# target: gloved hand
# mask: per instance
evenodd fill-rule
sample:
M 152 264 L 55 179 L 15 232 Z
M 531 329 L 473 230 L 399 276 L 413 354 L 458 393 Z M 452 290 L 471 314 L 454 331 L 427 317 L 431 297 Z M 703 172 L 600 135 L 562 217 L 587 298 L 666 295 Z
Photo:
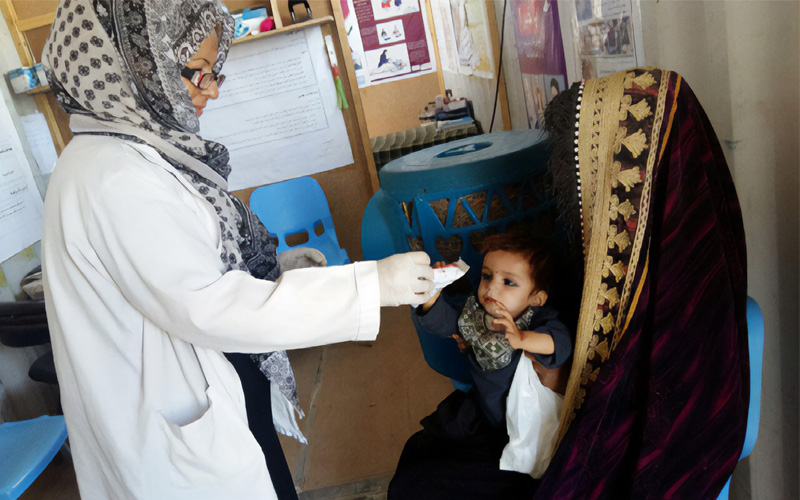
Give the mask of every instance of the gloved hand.
M 378 261 L 377 265 L 380 288 L 380 306 L 394 306 L 406 304 L 416 306 L 427 301 L 434 289 L 433 278 L 433 271 L 430 265 L 430 258 L 425 252 L 417 251 L 393 255 Z

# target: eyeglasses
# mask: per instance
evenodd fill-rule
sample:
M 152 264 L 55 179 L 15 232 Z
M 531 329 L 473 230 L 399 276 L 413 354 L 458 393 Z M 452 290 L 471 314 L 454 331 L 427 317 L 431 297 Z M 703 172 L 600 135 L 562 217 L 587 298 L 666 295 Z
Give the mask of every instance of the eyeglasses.
M 193 69 L 184 67 L 181 71 L 181 76 L 185 78 L 198 88 L 203 90 L 207 89 L 215 82 L 217 83 L 217 87 L 220 88 L 225 80 L 225 75 L 217 75 L 212 72 L 205 72 L 201 69 Z

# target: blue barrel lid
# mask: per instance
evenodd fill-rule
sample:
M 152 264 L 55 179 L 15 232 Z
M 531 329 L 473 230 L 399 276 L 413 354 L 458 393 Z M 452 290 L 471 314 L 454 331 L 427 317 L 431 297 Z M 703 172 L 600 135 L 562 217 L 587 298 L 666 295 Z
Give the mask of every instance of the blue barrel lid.
M 381 188 L 399 199 L 408 199 L 421 192 L 439 192 L 482 185 L 508 182 L 545 169 L 549 152 L 546 133 L 539 130 L 523 130 L 480 135 L 442 144 L 421 150 L 396 159 L 386 164 L 379 172 Z

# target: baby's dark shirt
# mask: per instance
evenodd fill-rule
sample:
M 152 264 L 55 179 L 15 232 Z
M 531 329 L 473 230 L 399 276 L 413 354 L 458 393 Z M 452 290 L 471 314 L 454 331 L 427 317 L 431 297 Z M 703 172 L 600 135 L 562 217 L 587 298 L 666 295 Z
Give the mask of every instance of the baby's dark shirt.
M 558 312 L 552 308 L 544 305 L 532 307 L 534 313 L 528 330 L 550 335 L 554 343 L 554 353 L 549 355 L 536 353 L 532 354 L 544 367 L 549 369 L 558 367 L 568 360 L 572 353 L 572 337 L 566 326 L 558 320 Z M 426 330 L 439 337 L 450 338 L 454 333 L 458 333 L 458 319 L 461 312 L 441 298 L 425 313 L 421 313 L 421 308 L 416 309 L 416 322 Z

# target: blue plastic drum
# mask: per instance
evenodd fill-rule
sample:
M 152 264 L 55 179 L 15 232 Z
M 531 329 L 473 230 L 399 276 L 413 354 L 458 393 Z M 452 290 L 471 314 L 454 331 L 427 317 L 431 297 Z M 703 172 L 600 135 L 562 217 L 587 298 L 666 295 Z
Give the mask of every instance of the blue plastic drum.
M 481 240 L 490 234 L 505 231 L 511 223 L 530 220 L 533 224 L 552 225 L 554 201 L 545 196 L 544 179 L 549 151 L 545 135 L 542 131 L 525 130 L 475 136 L 421 150 L 388 163 L 379 172 L 381 189 L 372 197 L 365 210 L 362 225 L 362 250 L 365 259 L 380 259 L 395 253 L 424 249 L 433 261 L 451 262 L 461 258 L 471 267 L 468 277 L 472 287 L 477 284 L 482 258 L 478 250 Z M 463 357 L 452 339 L 443 339 L 424 332 L 418 325 L 417 330 L 426 360 L 433 369 L 457 382 L 471 383 Z M 459 298 L 449 297 L 455 305 Z

